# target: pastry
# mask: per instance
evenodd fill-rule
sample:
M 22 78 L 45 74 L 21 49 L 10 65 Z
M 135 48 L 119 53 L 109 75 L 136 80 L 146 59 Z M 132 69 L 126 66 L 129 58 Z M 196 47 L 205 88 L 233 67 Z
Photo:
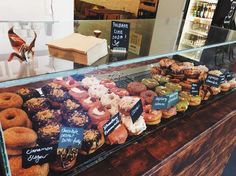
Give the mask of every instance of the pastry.
M 7 129 L 2 133 L 4 133 L 4 137 L 7 150 L 7 154 L 13 156 L 22 154 L 22 149 L 26 148 L 35 147 L 36 145 L 37 135 L 32 129 L 24 127 L 13 127 Z
M 49 172 L 49 164 L 47 163 L 45 163 L 41 165 L 34 165 L 28 168 L 23 168 L 22 165 L 22 157 L 20 156 L 16 156 L 18 157 L 11 157 L 9 160 L 9 162 L 11 173 L 12 176 L 48 176 Z
M 221 88 L 219 87 L 212 87 L 214 86 L 210 87 L 213 93 L 213 95 L 216 95 L 220 93 L 221 92 Z
M 184 112 L 188 109 L 189 103 L 187 100 L 183 100 L 179 101 L 176 105 L 176 111 L 179 112 Z
M 169 68 L 174 62 L 175 64 L 175 60 L 174 60 L 170 58 L 165 58 L 161 59 L 159 63 L 162 68 Z
M 50 93 L 53 89 L 59 89 L 65 91 L 67 91 L 66 87 L 62 86 L 62 85 L 51 82 L 52 83 L 49 83 L 45 85 L 41 88 L 42 91 L 45 96 Z
M 219 70 L 212 70 L 207 73 L 213 75 L 218 76 L 222 75 L 222 72 Z
M 169 83 L 171 82 L 165 84 L 165 86 L 166 88 L 171 90 L 174 91 L 178 91 L 178 92 L 182 90 L 182 89 L 181 85 L 174 83 Z
M 67 100 L 63 102 L 61 106 L 61 110 L 65 113 L 73 112 L 81 109 L 82 107 L 80 104 L 73 100 L 69 99 L 67 99 Z
M 139 96 L 141 92 L 145 91 L 146 90 L 147 90 L 146 86 L 143 84 L 139 82 L 132 82 L 128 84 L 127 89 L 129 91 L 130 95 L 134 95 Z
M 16 108 L 9 108 L 0 112 L 0 122 L 2 126 L 2 129 L 5 130 L 12 127 L 31 127 L 29 126 L 28 125 L 28 120 L 29 122 L 28 115 L 23 110 Z
M 126 140 L 128 136 L 128 133 L 124 125 L 123 124 L 119 124 L 106 138 L 105 142 L 108 144 L 112 145 L 115 144 L 121 144 L 125 143 Z M 107 120 L 103 121 L 98 124 L 98 128 L 101 133 L 103 133 L 103 127 L 106 122 L 107 124 Z
M 38 142 L 43 145 L 53 145 L 58 143 L 59 136 L 60 132 L 61 124 L 57 122 L 51 122 L 49 123 L 45 126 L 40 127 L 37 132 L 39 140 Z
M 100 79 L 99 81 L 96 77 L 92 76 L 90 77 L 85 77 L 82 81 L 82 86 L 86 89 L 87 89 L 92 86 L 95 85 L 99 85 L 100 83 Z
M 71 127 L 80 128 L 87 128 L 87 126 L 88 126 L 90 122 L 90 118 L 89 117 L 87 114 L 87 113 L 80 111 L 73 111 L 75 112 L 71 112 L 64 116 L 64 120 L 67 126 Z
M 182 88 L 183 91 L 188 91 L 189 93 L 190 89 L 191 91 L 192 85 L 191 83 L 187 81 L 184 81 L 179 83 Z
M 155 66 L 151 67 L 151 68 L 150 72 L 152 76 L 158 75 L 162 75 L 163 73 L 163 69 L 162 69 L 158 66 Z
M 140 99 L 141 98 L 136 97 L 126 96 L 124 97 L 123 97 L 119 103 L 118 107 L 120 112 L 125 115 L 128 116 L 130 115 L 130 111 L 134 106 Z
M 55 159 L 50 164 L 50 169 L 56 172 L 62 172 L 70 169 L 75 165 L 78 153 L 78 149 L 74 148 L 58 148 L 57 150 L 57 154 Z
M 179 99 L 181 100 L 185 100 L 189 102 L 190 102 L 190 100 L 191 96 L 189 92 L 183 91 L 182 90 L 179 94 Z
M 85 110 L 88 110 L 92 107 L 98 107 L 102 106 L 100 101 L 97 99 L 95 98 L 89 97 L 85 99 L 81 99 L 80 102 L 80 103 Z
M 203 85 L 200 87 L 200 91 L 199 95 L 201 96 L 202 100 L 208 100 L 211 95 L 213 95 L 213 91 L 212 90 L 209 86 L 205 85 Z
M 101 85 L 92 85 L 94 86 L 90 86 L 88 90 L 88 93 L 90 97 L 97 98 L 99 99 L 104 95 L 108 93 L 108 90 L 105 86 Z
M 91 154 L 93 153 L 103 145 L 105 141 L 104 142 L 104 138 L 103 134 L 100 133 L 99 130 L 91 129 L 87 130 L 84 130 L 84 135 L 83 135 L 84 137 L 82 142 L 81 149 L 79 151 L 80 154 L 85 155 Z
M 144 111 L 142 115 L 143 115 L 145 122 L 148 125 L 156 125 L 160 123 L 161 122 L 162 112 L 161 110 L 152 110 L 152 106 L 150 105 L 145 105 L 143 109 Z
M 75 87 L 71 89 L 70 88 L 69 93 L 75 100 L 80 101 L 82 99 L 88 98 L 89 96 L 88 92 L 86 90 L 79 88 Z
M 232 79 L 227 82 L 230 84 L 230 88 L 232 89 L 236 87 L 236 82 L 235 78 Z
M 168 119 L 169 118 L 177 114 L 176 107 L 174 106 L 172 107 L 171 107 L 167 109 L 163 109 L 162 112 L 162 118 Z
M 121 120 L 122 118 L 122 123 L 124 124 L 128 131 L 129 135 L 133 136 L 134 135 L 138 135 L 142 133 L 142 132 L 146 130 L 147 126 L 146 128 L 146 122 L 145 124 L 144 118 L 145 117 L 141 116 L 134 122 L 136 123 L 133 123 L 131 117 L 129 116 L 122 115 Z
M 222 92 L 226 92 L 229 91 L 230 87 L 231 87 L 230 83 L 229 83 L 225 81 L 225 82 L 220 85 L 220 88 Z
M 102 105 L 108 109 L 110 109 L 115 106 L 116 107 L 118 108 L 118 105 L 120 101 L 120 97 L 114 93 L 109 93 L 111 94 L 106 94 L 102 96 L 101 101 Z
M 63 102 L 69 99 L 70 99 L 70 95 L 68 94 L 69 93 L 61 89 L 52 89 L 47 95 L 48 100 L 52 106 L 56 108 L 60 107 Z
M 149 89 L 153 89 L 157 86 L 159 85 L 158 81 L 157 81 L 154 79 L 148 78 L 144 78 L 143 80 L 142 78 L 142 83 Z
M 196 79 L 198 78 L 201 72 L 200 71 L 200 70 L 193 67 L 194 68 L 186 69 L 184 71 L 185 76 L 189 78 Z
M 177 62 L 173 63 L 170 67 L 170 68 L 172 72 L 172 73 L 177 74 L 179 74 L 183 73 L 183 72 L 186 67 L 182 62 Z
M 23 107 L 24 109 L 28 114 L 29 115 L 31 116 L 40 111 L 42 111 L 49 108 L 50 106 L 50 105 L 47 99 L 45 98 L 33 98 L 29 100 L 24 103 Z
M 23 99 L 18 95 L 14 93 L 6 92 L 2 93 L 0 93 L 0 111 L 8 108 L 13 108 L 13 107 L 17 108 L 21 108 L 23 103 Z
M 40 93 L 35 89 L 29 88 L 22 88 L 18 90 L 17 91 L 16 93 L 21 96 L 24 102 L 32 98 L 36 98 L 40 97 Z
M 116 83 L 109 79 L 102 79 L 100 83 L 100 84 L 105 86 L 106 88 L 110 89 L 116 87 Z
M 118 87 L 110 89 L 110 93 L 111 92 L 119 96 L 120 97 L 129 96 L 129 92 L 125 89 L 121 88 L 116 88 Z
M 199 95 L 195 96 L 191 96 L 190 98 L 189 105 L 192 106 L 197 106 L 201 104 L 201 96 L 197 96 Z
M 91 119 L 92 123 L 96 125 L 100 124 L 98 123 L 104 120 L 109 120 L 110 118 L 110 114 L 108 110 L 102 107 L 92 107 L 88 110 L 88 114 Z
M 157 75 L 153 75 L 152 78 L 156 80 L 161 84 L 159 85 L 163 85 L 168 82 L 169 82 L 170 78 L 166 76 Z
M 69 76 L 70 77 L 65 78 L 59 77 L 52 81 L 55 83 L 61 85 L 65 87 L 69 90 L 72 88 L 77 87 L 81 86 L 80 85 L 79 82 L 75 81 L 73 78 Z
M 153 100 L 154 97 L 158 95 L 153 91 L 151 90 L 146 90 L 148 91 L 143 91 L 140 95 L 141 98 L 143 98 L 146 104 L 151 104 Z
M 166 87 L 162 86 L 158 86 L 155 88 L 155 92 L 156 92 L 158 96 L 164 96 L 169 94 L 173 92 L 172 90 Z
M 32 120 L 34 125 L 34 129 L 38 130 L 37 129 L 47 125 L 53 122 L 60 123 L 61 123 L 62 119 L 62 114 L 60 110 L 46 109 L 47 110 L 40 111 L 35 114 L 32 118 Z

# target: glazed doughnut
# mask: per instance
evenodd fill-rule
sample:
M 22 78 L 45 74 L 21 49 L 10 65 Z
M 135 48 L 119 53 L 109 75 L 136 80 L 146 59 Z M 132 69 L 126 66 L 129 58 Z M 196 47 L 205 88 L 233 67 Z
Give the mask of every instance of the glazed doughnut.
M 47 176 L 49 172 L 49 164 L 47 163 L 45 163 L 41 165 L 35 165 L 25 169 L 25 168 L 22 167 L 22 157 L 18 156 L 19 157 L 11 157 L 9 160 L 10 167 L 11 171 L 11 175 L 14 176 Z
M 225 92 L 229 91 L 230 87 L 230 83 L 226 82 L 225 82 L 221 84 L 220 87 L 221 91 L 224 92 Z
M 155 89 L 154 88 L 159 85 L 158 81 L 152 78 L 144 78 L 143 80 L 142 78 L 142 82 L 147 88 L 151 89 Z
M 94 98 L 100 98 L 104 95 L 108 93 L 108 89 L 104 86 L 102 85 L 92 85 L 94 86 L 90 86 L 88 90 L 89 97 L 90 96 Z
M 105 86 L 106 88 L 110 89 L 116 87 L 116 83 L 111 80 L 107 79 L 102 79 L 104 80 L 101 80 L 100 84 Z
M 154 97 L 158 95 L 153 91 L 149 90 L 148 90 L 146 91 L 141 92 L 140 97 L 143 98 L 146 104 L 151 104 L 153 100 Z
M 53 79 L 53 83 L 61 85 L 65 87 L 69 90 L 74 87 L 78 87 L 81 85 L 71 77 L 70 76 L 66 78 L 59 77 L 54 80 Z
M 141 99 L 137 97 L 126 96 L 122 98 L 118 106 L 119 107 L 119 111 L 123 114 L 127 116 L 131 115 L 130 114 L 130 110 L 134 107 L 133 106 Z
M 25 111 L 22 110 L 17 108 L 9 108 L 0 112 L 0 121 L 2 125 L 3 130 L 5 130 L 12 127 L 28 127 L 28 125 L 29 121 L 28 116 Z
M 146 86 L 142 83 L 138 82 L 132 82 L 128 84 L 127 89 L 129 91 L 130 95 L 134 95 L 139 96 L 141 92 L 146 91 L 147 90 Z
M 186 81 L 182 82 L 179 83 L 183 90 L 184 91 L 190 91 L 192 86 L 190 82 Z
M 101 121 L 105 120 L 109 120 L 110 118 L 110 114 L 108 110 L 102 107 L 92 107 L 88 110 L 88 114 L 91 119 L 92 123 L 98 125 Z
M 216 95 L 220 93 L 221 92 L 221 88 L 219 87 L 212 87 L 214 86 L 210 87 L 213 93 L 213 95 Z
M 23 99 L 17 94 L 8 92 L 3 92 L 5 93 L 0 93 L 0 111 L 4 109 L 16 107 L 14 108 L 21 108 L 23 103 Z
M 100 83 L 100 79 L 99 81 L 96 77 L 92 76 L 90 77 L 85 77 L 82 81 L 82 86 L 86 89 L 87 89 L 91 86 L 95 85 L 99 85 Z
M 146 105 L 145 107 L 144 105 L 143 111 L 144 109 L 143 116 L 145 121 L 147 125 L 156 125 L 160 123 L 161 122 L 162 112 L 161 110 L 152 110 L 152 106 L 150 105 Z
M 5 130 L 4 133 L 5 142 L 7 150 L 8 155 L 18 155 L 22 154 L 22 149 L 27 148 L 33 147 L 36 145 L 37 135 L 33 130 L 25 127 L 13 127 Z
M 190 96 L 190 98 L 189 105 L 192 106 L 197 106 L 201 104 L 201 96 L 197 96 L 199 95 L 195 96 Z
M 162 59 L 161 59 L 159 63 L 161 67 L 166 68 L 170 67 L 174 62 L 175 64 L 175 60 L 174 60 L 170 58 L 164 58 Z
M 79 101 L 81 99 L 88 98 L 89 96 L 89 95 L 86 90 L 81 89 L 76 87 L 72 88 L 69 90 L 69 93 L 74 99 Z
M 115 87 L 117 88 L 113 88 L 109 91 L 119 96 L 120 97 L 129 96 L 129 92 L 125 89 L 121 88 L 119 88 Z
M 230 85 L 230 87 L 231 89 L 236 87 L 236 81 L 234 77 L 233 79 L 228 82 Z
M 162 112 L 162 118 L 166 118 L 167 119 L 177 114 L 176 107 L 174 106 L 168 109 L 163 109 Z
M 80 99 L 80 101 L 79 101 L 82 106 L 85 110 L 88 110 L 92 107 L 98 107 L 102 106 L 100 101 L 98 99 L 90 97 L 89 97 L 85 99 Z

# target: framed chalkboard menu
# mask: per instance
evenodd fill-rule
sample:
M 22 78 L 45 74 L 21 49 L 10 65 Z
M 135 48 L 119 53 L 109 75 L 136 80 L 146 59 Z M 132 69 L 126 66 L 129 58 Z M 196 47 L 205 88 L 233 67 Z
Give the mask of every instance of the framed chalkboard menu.
M 113 51 L 128 51 L 129 41 L 130 25 L 129 23 L 114 21 L 112 21 L 111 28 L 110 49 Z

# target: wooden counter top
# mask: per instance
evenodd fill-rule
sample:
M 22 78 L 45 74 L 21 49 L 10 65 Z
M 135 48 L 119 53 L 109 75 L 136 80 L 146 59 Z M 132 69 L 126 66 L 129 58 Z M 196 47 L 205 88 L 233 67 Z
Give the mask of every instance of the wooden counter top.
M 236 91 L 231 94 L 227 95 L 204 108 L 199 109 L 198 111 L 186 116 L 151 134 L 145 137 L 140 141 L 133 144 L 117 152 L 109 157 L 105 160 L 79 174 L 84 176 L 97 175 L 110 175 L 114 176 L 125 175 L 129 176 L 134 175 L 156 175 L 160 176 L 183 175 L 204 175 L 213 176 L 218 175 L 220 176 L 223 171 L 223 169 L 229 158 L 232 151 L 236 144 Z

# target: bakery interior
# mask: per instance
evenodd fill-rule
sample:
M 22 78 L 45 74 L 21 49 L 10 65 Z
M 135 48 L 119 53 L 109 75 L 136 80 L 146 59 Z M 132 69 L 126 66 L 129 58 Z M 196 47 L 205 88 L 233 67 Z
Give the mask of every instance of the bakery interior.
M 29 0 L 18 2 L 10 0 L 0 3 L 0 133 L 0 175 L 13 176 L 53 176 L 59 175 L 72 176 L 112 175 L 116 176 L 127 175 L 171 175 L 204 175 L 234 176 L 236 172 L 236 59 L 235 2 L 228 0 L 63 0 L 44 0 L 33 2 Z

